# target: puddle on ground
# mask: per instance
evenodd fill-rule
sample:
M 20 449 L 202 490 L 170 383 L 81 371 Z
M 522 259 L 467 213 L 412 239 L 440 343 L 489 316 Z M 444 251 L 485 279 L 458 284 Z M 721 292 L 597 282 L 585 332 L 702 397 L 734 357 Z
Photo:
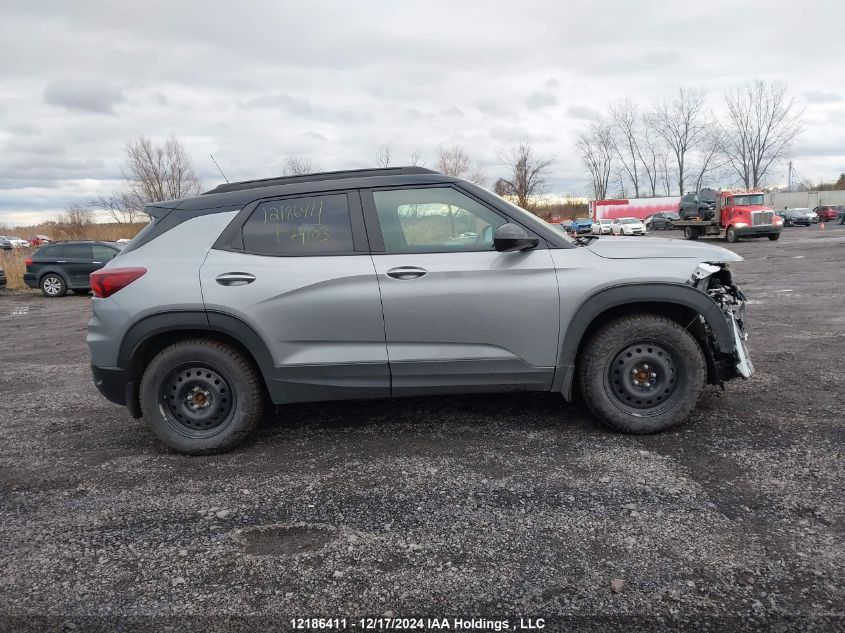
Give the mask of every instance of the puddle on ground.
M 329 526 L 313 525 L 270 525 L 244 530 L 240 536 L 245 544 L 245 553 L 260 555 L 293 555 L 310 553 L 318 550 L 336 538 L 337 530 Z
M 11 316 L 25 316 L 29 314 L 30 308 L 29 304 L 24 306 L 19 306 L 12 308 L 11 313 L 10 311 Z

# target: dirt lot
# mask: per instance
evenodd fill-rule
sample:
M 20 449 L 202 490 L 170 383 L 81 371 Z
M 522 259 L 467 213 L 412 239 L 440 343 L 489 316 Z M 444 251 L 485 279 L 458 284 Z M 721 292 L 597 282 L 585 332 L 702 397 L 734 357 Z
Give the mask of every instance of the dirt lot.
M 649 437 L 618 436 L 597 426 L 582 406 L 567 406 L 554 395 L 500 395 L 290 406 L 263 426 L 257 438 L 230 455 L 191 459 L 165 451 L 141 423 L 101 398 L 90 381 L 84 338 L 90 300 L 80 296 L 48 301 L 34 294 L 0 294 L 0 630 L 77 630 L 288 629 L 292 617 L 346 617 L 349 628 L 363 616 L 505 618 L 513 630 L 521 618 L 545 618 L 546 630 L 619 630 L 623 623 L 647 629 L 833 630 L 845 626 L 845 464 L 841 373 L 845 338 L 845 297 L 842 292 L 845 228 L 829 224 L 827 230 L 787 228 L 780 242 L 750 241 L 730 246 L 747 259 L 733 270 L 750 299 L 750 348 L 758 371 L 752 380 L 709 389 L 690 423 L 675 432 Z

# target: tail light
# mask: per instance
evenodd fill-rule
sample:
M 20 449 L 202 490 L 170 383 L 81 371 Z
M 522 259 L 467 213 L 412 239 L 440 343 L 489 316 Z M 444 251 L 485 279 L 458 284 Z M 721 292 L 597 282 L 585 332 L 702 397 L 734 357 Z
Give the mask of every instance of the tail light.
M 141 267 L 128 267 L 122 268 L 101 269 L 90 274 L 90 285 L 95 297 L 106 298 L 119 291 L 127 286 L 145 274 L 148 269 Z
M 28 267 L 32 265 L 33 263 L 33 259 L 31 258 L 26 258 L 25 261 L 25 265 Z

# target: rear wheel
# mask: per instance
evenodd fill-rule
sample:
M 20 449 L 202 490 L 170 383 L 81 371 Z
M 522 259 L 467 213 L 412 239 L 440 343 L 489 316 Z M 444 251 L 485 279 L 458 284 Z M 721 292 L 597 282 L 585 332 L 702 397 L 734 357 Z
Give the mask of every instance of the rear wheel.
M 738 241 L 738 236 L 735 228 L 732 226 L 727 229 L 725 237 L 726 241 L 730 243 L 734 243 Z
M 697 228 L 688 226 L 684 228 L 684 235 L 685 239 L 690 240 L 697 240 L 699 236 L 699 232 L 698 232 Z
M 586 344 L 579 366 L 579 379 L 584 398 L 591 411 L 605 424 L 616 431 L 638 434 L 654 433 L 668 429 L 685 421 L 693 410 L 704 388 L 706 380 L 706 363 L 698 342 L 679 324 L 665 317 L 644 314 L 623 317 L 606 324 L 594 333 Z
M 838 216 L 838 224 L 842 225 L 845 224 L 845 215 L 842 215 Z
M 172 449 L 182 453 L 195 455 L 217 453 L 231 449 L 242 441 L 254 430 L 263 413 L 263 393 L 259 373 L 249 360 L 229 345 L 210 340 L 196 339 L 177 343 L 161 351 L 148 365 L 141 381 L 139 395 L 143 416 L 157 436 Z
M 768 239 L 771 241 L 776 241 L 780 239 L 781 234 L 779 233 L 771 233 L 773 234 L 768 234 Z
M 43 295 L 49 298 L 54 298 L 64 296 L 67 291 L 67 286 L 65 281 L 61 275 L 53 273 L 49 273 L 41 279 L 40 286 Z

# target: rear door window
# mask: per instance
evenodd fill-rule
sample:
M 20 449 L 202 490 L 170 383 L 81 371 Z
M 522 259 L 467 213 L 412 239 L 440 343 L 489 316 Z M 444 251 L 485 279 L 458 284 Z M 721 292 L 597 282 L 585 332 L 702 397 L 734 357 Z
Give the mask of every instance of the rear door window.
M 50 245 L 41 248 L 37 254 L 39 258 L 44 258 L 55 259 L 61 256 L 63 248 L 63 245 Z
M 242 230 L 244 251 L 262 255 L 286 256 L 352 253 L 354 249 L 348 197 L 346 193 L 318 195 L 265 201 L 258 204 L 244 224 Z

